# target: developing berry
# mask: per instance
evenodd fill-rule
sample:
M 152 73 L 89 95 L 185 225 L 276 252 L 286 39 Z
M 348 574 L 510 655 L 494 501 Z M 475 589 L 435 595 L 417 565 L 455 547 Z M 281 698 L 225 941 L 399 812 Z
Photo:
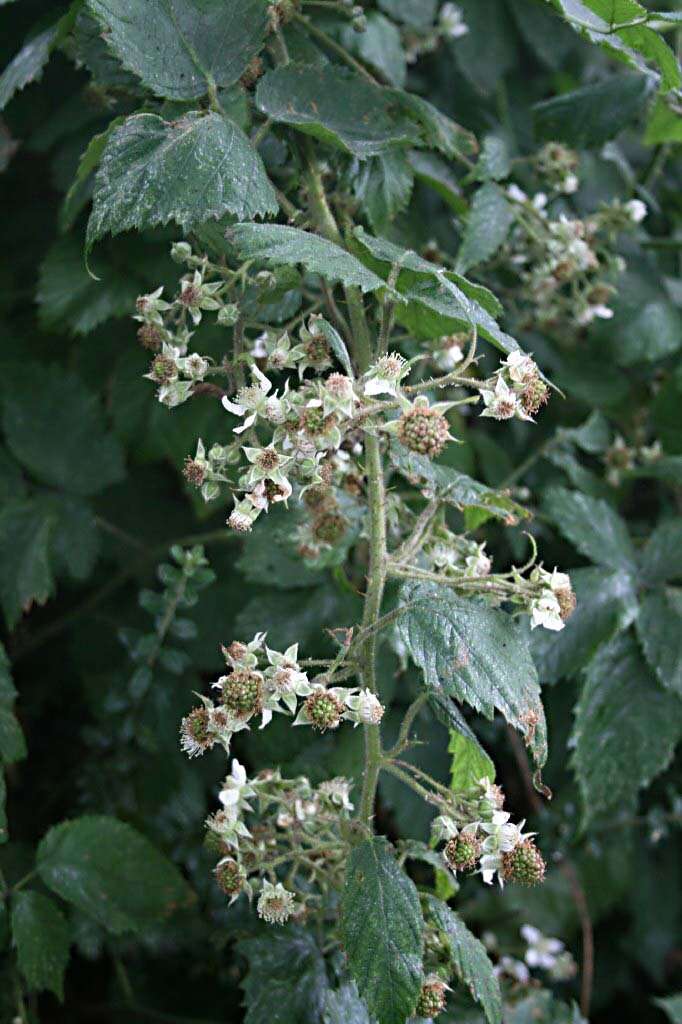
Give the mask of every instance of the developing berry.
M 530 838 L 521 842 L 509 852 L 503 855 L 503 863 L 502 874 L 505 881 L 512 882 L 527 886 L 533 886 L 541 883 L 544 879 L 546 867 L 544 859 Z
M 214 737 L 210 735 L 209 730 L 210 715 L 207 707 L 195 707 L 182 721 L 180 731 L 182 749 L 191 757 L 199 756 L 214 745 Z
M 521 403 L 525 412 L 530 416 L 536 415 L 539 410 L 548 400 L 548 388 L 540 378 L 530 379 L 521 392 Z
M 186 457 L 183 470 L 183 475 L 188 482 L 195 487 L 199 487 L 203 484 L 205 477 L 205 468 L 204 464 L 190 457 Z
M 224 706 L 238 717 L 244 718 L 259 713 L 262 708 L 262 677 L 260 673 L 250 671 L 246 669 L 238 669 L 222 679 L 222 698 Z
M 462 834 L 452 838 L 444 848 L 443 855 L 447 864 L 455 871 L 470 871 L 474 869 L 481 852 L 481 841 L 473 835 Z
M 338 543 L 344 536 L 348 525 L 346 520 L 341 514 L 331 508 L 330 510 L 323 510 L 316 518 L 313 523 L 312 528 L 313 535 L 315 539 L 324 543 L 331 545 Z
M 443 449 L 449 437 L 449 426 L 447 421 L 441 413 L 427 406 L 415 405 L 401 416 L 398 424 L 397 435 L 402 444 L 411 450 L 432 458 L 437 457 Z
M 577 603 L 575 594 L 571 586 L 558 588 L 554 592 L 559 604 L 561 620 L 565 621 L 572 615 Z
M 162 355 L 157 355 L 152 362 L 150 369 L 150 374 L 154 380 L 161 384 L 169 383 L 177 379 L 178 375 L 177 367 L 175 362 L 172 358 Z
M 240 867 L 236 861 L 229 857 L 224 857 L 216 866 L 214 873 L 217 883 L 221 889 L 226 895 L 233 896 L 238 894 L 241 890 L 243 886 L 245 878 L 243 873 Z
M 444 982 L 436 978 L 428 979 L 422 987 L 416 1006 L 416 1015 L 425 1018 L 432 1018 L 437 1016 L 444 1010 L 446 1003 L 446 995 L 447 987 Z
M 305 703 L 305 713 L 312 726 L 321 731 L 338 728 L 344 709 L 344 704 L 330 692 L 321 689 L 316 691 L 308 697 Z
M 137 331 L 137 337 L 143 347 L 151 351 L 158 351 L 161 347 L 163 339 L 163 333 L 157 325 L 152 323 L 143 323 Z

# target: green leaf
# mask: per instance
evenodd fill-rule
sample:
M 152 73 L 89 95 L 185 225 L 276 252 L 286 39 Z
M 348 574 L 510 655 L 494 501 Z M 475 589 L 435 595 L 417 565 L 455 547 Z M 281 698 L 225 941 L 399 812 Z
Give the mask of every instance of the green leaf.
M 386 82 L 400 89 L 405 85 L 407 68 L 400 30 L 388 19 L 378 12 L 368 11 L 366 15 L 366 30 L 360 34 L 348 23 L 340 31 L 340 42 L 348 50 L 357 56 L 366 64 L 377 71 Z
M 449 47 L 453 60 L 477 92 L 488 94 L 492 93 L 507 71 L 516 65 L 517 57 L 514 28 L 510 21 L 509 12 L 510 5 L 503 0 L 458 0 L 468 32 L 451 43 Z
M 459 215 L 466 213 L 467 205 L 462 196 L 462 191 L 458 180 L 447 163 L 435 154 L 413 150 L 408 153 L 408 159 L 417 180 L 429 186 Z
M 425 687 L 443 691 L 492 719 L 496 710 L 500 711 L 508 722 L 523 733 L 537 763 L 541 766 L 546 758 L 546 729 L 537 673 L 531 657 L 527 638 L 519 625 L 505 612 L 459 596 L 445 586 L 429 583 L 409 583 L 401 588 L 400 603 L 406 609 L 397 624 L 398 634 L 416 665 L 423 671 Z
M 678 63 L 672 51 L 658 33 L 644 24 L 623 28 L 616 27 L 647 15 L 646 8 L 633 0 L 580 0 L 552 0 L 553 4 L 581 34 L 616 58 L 646 73 L 650 73 L 649 62 L 654 64 L 661 79 L 661 88 L 665 91 L 680 87 L 681 79 Z
M 352 363 L 346 345 L 338 331 L 326 320 L 322 318 L 316 322 L 316 329 L 320 331 L 325 337 L 333 354 L 341 365 L 348 376 L 353 378 L 354 374 Z
M 0 642 L 0 706 L 11 706 L 16 698 L 17 691 L 12 679 L 11 670 L 11 664 L 4 645 Z
M 600 815 L 633 807 L 638 791 L 669 765 L 682 728 L 682 705 L 677 697 L 661 689 L 640 654 L 634 636 L 623 633 L 601 649 L 588 667 L 584 687 L 577 705 L 573 740 L 574 752 L 572 760 L 583 797 L 585 823 Z
M 651 83 L 646 77 L 625 73 L 610 76 L 601 82 L 578 89 L 534 105 L 535 125 L 538 136 L 549 141 L 560 140 L 577 147 L 597 147 L 612 138 L 638 118 L 651 93 Z
M 72 228 L 81 210 L 89 200 L 95 172 L 99 166 L 103 153 L 112 134 L 124 121 L 123 116 L 112 119 L 106 130 L 92 137 L 80 158 L 75 178 L 65 197 L 60 211 L 59 222 L 62 231 L 67 231 Z
M 642 577 L 646 583 L 657 583 L 682 578 L 682 518 L 676 518 L 661 523 L 651 534 L 640 556 Z
M 54 826 L 44 837 L 37 849 L 37 870 L 44 884 L 54 892 L 90 916 L 114 934 L 141 930 L 162 921 L 178 908 L 188 905 L 193 898 L 193 894 L 175 866 L 147 839 L 128 824 L 106 816 L 85 816 Z
M 44 68 L 47 63 L 58 33 L 58 25 L 54 25 L 39 33 L 24 46 L 5 69 L 0 77 L 0 111 L 4 108 L 14 95 L 27 85 L 40 79 Z
M 402 1024 L 414 1011 L 422 983 L 423 922 L 418 893 L 414 883 L 399 867 L 387 840 L 382 837 L 375 837 L 354 847 L 348 860 L 346 879 L 341 906 L 342 943 L 347 956 L 349 969 L 371 1016 L 375 1016 L 381 1024 Z
M 229 5 L 208 3 L 203 0 L 87 0 L 90 9 L 104 30 L 106 42 L 126 68 L 136 74 L 155 95 L 176 99 L 194 99 L 207 93 L 210 82 L 224 89 L 237 81 L 251 60 L 262 49 L 268 24 L 267 3 L 263 0 L 230 0 Z
M 242 552 L 236 563 L 237 567 L 249 581 L 262 584 L 266 580 L 270 586 L 285 590 L 319 586 L 324 579 L 320 571 L 308 569 L 302 562 L 296 550 L 296 543 L 292 535 L 291 511 L 282 513 L 276 509 L 266 517 L 262 517 L 256 524 L 252 532 L 246 536 Z
M 14 714 L 9 708 L 0 706 L 0 761 L 7 765 L 15 763 L 25 758 L 27 754 L 25 739 L 20 725 Z
M 570 575 L 577 602 L 575 609 L 562 631 L 554 632 L 540 628 L 534 630 L 531 635 L 531 649 L 542 683 L 555 683 L 560 679 L 574 675 L 588 664 L 602 643 L 611 639 L 615 633 L 627 628 L 636 618 L 638 610 L 635 578 L 623 570 L 608 572 L 596 567 L 571 570 Z
M 515 217 L 514 209 L 499 186 L 493 183 L 487 183 L 477 190 L 472 202 L 457 260 L 457 268 L 464 272 L 470 268 L 491 258 L 504 242 Z
M 244 1024 L 319 1024 L 328 989 L 324 960 L 312 932 L 287 928 L 280 930 L 271 929 L 267 937 L 248 939 L 239 943 L 237 949 L 249 961 L 249 971 L 242 983 L 245 995 L 247 1010 Z
M 459 732 L 451 730 L 448 751 L 452 755 L 450 787 L 455 794 L 464 794 L 470 792 L 479 780 L 485 777 L 489 778 L 491 782 L 495 780 L 495 766 L 478 742 L 474 743 Z
M 354 194 L 360 201 L 373 229 L 378 232 L 384 230 L 396 216 L 407 207 L 412 191 L 414 179 L 413 170 L 404 153 L 397 151 L 373 157 L 360 164 L 353 182 Z
M 34 603 L 44 604 L 53 593 L 54 583 L 50 567 L 49 550 L 55 518 L 31 501 L 18 500 L 6 504 L 0 513 L 0 600 L 8 627 L 12 629 L 23 613 L 28 612 Z
M 562 534 L 583 554 L 597 564 L 633 572 L 636 566 L 636 554 L 624 520 L 617 514 L 607 502 L 573 491 L 562 488 L 551 488 L 546 493 L 544 503 L 545 512 L 555 523 Z
M 502 1001 L 498 979 L 495 975 L 493 966 L 482 943 L 468 930 L 460 918 L 441 901 L 432 896 L 428 896 L 429 913 L 438 929 L 444 933 L 449 943 L 451 960 L 456 973 L 473 998 L 482 1006 L 488 1024 L 502 1024 Z
M 656 102 L 650 114 L 644 138 L 645 144 L 651 146 L 667 143 L 677 143 L 682 142 L 682 119 L 678 111 L 674 110 L 666 101 L 664 97 L 659 97 Z
M 66 918 L 53 900 L 45 895 L 29 890 L 24 890 L 15 894 L 12 900 L 11 923 L 13 944 L 17 951 L 18 966 L 30 990 L 48 990 L 54 993 L 59 1000 L 63 1002 L 63 981 L 70 954 L 71 930 Z
M 490 488 L 453 468 L 436 463 L 426 457 L 410 451 L 394 439 L 389 450 L 389 457 L 393 465 L 409 480 L 426 483 L 429 492 L 462 511 L 472 510 L 504 520 L 525 518 L 529 515 L 525 509 L 504 495 Z
M 378 0 L 378 7 L 397 20 L 416 29 L 426 29 L 432 26 L 435 18 L 439 0 Z
M 392 90 L 375 86 L 358 75 L 336 66 L 328 65 L 317 67 L 290 64 L 268 72 L 259 82 L 256 93 L 256 104 L 260 111 L 277 122 L 290 125 L 305 133 L 363 160 L 396 147 L 418 144 L 419 140 L 417 127 L 406 114 L 397 109 Z
M 95 494 L 122 478 L 124 470 L 122 453 L 118 442 L 106 430 L 98 399 L 77 377 L 59 367 L 28 364 L 6 373 L 3 394 L 3 424 L 8 446 L 19 461 L 37 478 L 45 483 L 79 495 Z
M 278 206 L 274 190 L 267 177 L 260 157 L 240 128 L 219 114 L 191 112 L 170 123 L 153 114 L 133 115 L 116 129 L 106 143 L 97 175 L 93 207 L 87 230 L 87 249 L 106 233 L 116 234 L 127 230 L 151 227 L 173 220 L 185 229 L 229 212 L 241 219 L 277 213 Z
M 68 237 L 57 241 L 48 252 L 41 266 L 36 298 L 39 308 L 39 319 L 42 326 L 49 330 L 68 330 L 77 335 L 85 335 L 111 317 L 129 316 L 137 296 L 141 291 L 139 277 L 129 269 L 119 268 L 107 262 L 98 266 L 102 281 L 95 281 L 84 266 L 81 245 L 74 238 Z
M 631 366 L 639 363 L 655 362 L 677 352 L 682 344 L 682 319 L 674 305 L 664 299 L 647 302 L 637 307 L 626 301 L 619 302 L 616 311 L 616 323 L 620 328 L 618 336 L 616 357 L 620 366 Z
M 302 264 L 309 272 L 316 273 L 330 281 L 339 281 L 348 286 L 358 286 L 365 292 L 384 287 L 384 281 L 366 267 L 355 257 L 337 245 L 317 235 L 290 226 L 263 224 L 238 224 L 228 230 L 228 239 L 235 247 L 241 259 L 256 259 L 275 266 Z
M 670 588 L 655 591 L 644 598 L 637 623 L 637 632 L 647 661 L 656 674 L 662 686 L 682 698 L 682 590 Z
M 399 90 L 391 90 L 392 98 L 421 128 L 421 144 L 427 148 L 436 149 L 450 158 L 471 156 L 478 151 L 478 145 L 474 135 L 448 117 L 422 97 L 410 92 Z
M 652 1001 L 665 1012 L 672 1024 L 682 1024 L 682 992 L 665 998 L 657 998 Z
M 325 1002 L 322 1018 L 322 1024 L 373 1024 L 369 1016 L 365 1003 L 361 1000 L 354 982 L 344 983 L 338 990 L 328 992 Z
M 476 181 L 497 181 L 506 178 L 511 170 L 511 160 L 507 144 L 503 138 L 490 134 L 485 137 L 480 157 L 472 173 Z

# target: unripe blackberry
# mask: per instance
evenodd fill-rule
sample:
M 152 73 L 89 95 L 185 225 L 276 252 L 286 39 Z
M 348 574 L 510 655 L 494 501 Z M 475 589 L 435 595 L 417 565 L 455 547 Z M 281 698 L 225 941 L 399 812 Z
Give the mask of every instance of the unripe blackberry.
M 444 860 L 454 871 L 469 871 L 474 869 L 481 852 L 481 841 L 473 835 L 459 835 L 449 840 L 443 851 Z
M 330 360 L 330 352 L 328 344 L 323 334 L 314 333 L 304 342 L 304 351 L 309 362 L 313 364 L 327 364 Z
M 245 881 L 245 877 L 238 863 L 227 856 L 217 864 L 214 870 L 214 875 L 219 886 L 226 895 L 232 896 L 238 894 L 241 890 Z
M 205 466 L 200 462 L 190 457 L 186 457 L 182 474 L 191 486 L 199 487 L 203 484 L 205 477 Z
M 437 457 L 443 449 L 449 437 L 449 425 L 444 416 L 436 410 L 425 406 L 415 405 L 401 416 L 398 422 L 398 437 L 402 444 L 409 449 L 432 458 Z
M 250 671 L 246 669 L 237 669 L 223 679 L 222 688 L 222 698 L 224 706 L 238 717 L 247 717 L 260 712 L 262 708 L 262 678 L 260 673 Z
M 191 757 L 200 755 L 213 746 L 215 741 L 209 730 L 210 722 L 210 714 L 206 707 L 201 706 L 195 708 L 182 720 L 180 731 L 182 749 Z
M 530 838 L 520 843 L 511 851 L 503 855 L 503 864 L 502 875 L 505 881 L 512 882 L 527 886 L 533 886 L 541 883 L 544 879 L 546 867 L 544 859 Z
M 330 510 L 321 512 L 315 519 L 312 526 L 312 533 L 316 540 L 332 545 L 337 543 L 345 536 L 347 525 L 347 521 L 341 514 L 331 508 Z
M 417 1003 L 415 1012 L 417 1016 L 424 1018 L 432 1018 L 437 1016 L 444 1010 L 446 1003 L 446 985 L 441 981 L 437 979 L 427 980 L 422 987 Z
M 338 728 L 344 709 L 342 702 L 331 693 L 324 690 L 317 690 L 306 699 L 305 706 L 305 712 L 312 726 L 321 731 Z
M 321 406 L 317 406 L 311 405 L 304 408 L 300 414 L 299 425 L 300 429 L 308 436 L 313 437 L 323 433 L 327 427 L 331 426 L 333 421 L 333 416 L 325 416 Z
M 320 510 L 325 507 L 334 506 L 335 504 L 334 494 L 330 488 L 322 485 L 316 485 L 308 488 L 303 496 L 303 500 L 307 508 L 313 510 L 315 509 Z
M 150 369 L 150 373 L 159 384 L 169 383 L 177 379 L 178 373 L 175 362 L 172 358 L 162 355 L 157 355 L 152 362 Z
M 137 331 L 137 337 L 144 348 L 153 351 L 158 351 L 161 347 L 163 339 L 163 333 L 157 325 L 152 323 L 143 323 Z
M 542 405 L 548 401 L 548 388 L 541 379 L 537 378 L 530 380 L 526 385 L 520 395 L 522 405 L 524 410 L 528 415 L 533 416 L 538 412 Z

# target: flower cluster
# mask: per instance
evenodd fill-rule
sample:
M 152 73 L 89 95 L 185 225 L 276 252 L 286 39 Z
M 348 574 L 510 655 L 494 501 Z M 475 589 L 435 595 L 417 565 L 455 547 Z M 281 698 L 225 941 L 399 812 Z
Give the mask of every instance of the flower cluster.
M 555 569 L 550 573 L 538 565 L 531 573 L 530 582 L 538 587 L 538 591 L 530 600 L 531 629 L 541 626 L 553 631 L 558 631 L 564 628 L 565 623 L 575 609 L 576 600 L 569 576 Z
M 644 467 L 650 466 L 663 457 L 663 452 L 660 442 L 655 440 L 652 444 L 629 446 L 621 435 L 616 435 L 603 457 L 606 468 L 606 480 L 612 487 L 618 487 L 624 476 L 631 472 Z
M 433 568 L 446 577 L 453 576 L 461 576 L 475 578 L 485 577 L 490 573 L 493 561 L 485 550 L 487 544 L 477 542 L 463 534 L 454 534 L 445 525 L 441 524 L 432 530 L 428 540 L 423 549 L 424 556 Z
M 479 388 L 485 408 L 480 415 L 501 420 L 516 418 L 523 420 L 532 421 L 533 417 L 548 400 L 548 387 L 541 378 L 537 365 L 531 356 L 517 350 L 511 352 L 500 366 L 492 381 L 488 381 Z
M 479 781 L 479 796 L 471 808 L 476 817 L 464 823 L 447 814 L 438 816 L 433 823 L 433 839 L 435 843 L 445 842 L 442 854 L 445 865 L 452 871 L 476 871 L 486 884 L 491 884 L 497 875 L 500 886 L 509 881 L 531 886 L 544 881 L 545 863 L 533 841 L 534 833 L 522 833 L 524 821 L 518 825 L 511 822 L 509 813 L 503 810 L 504 796 L 500 788 L 492 784 L 487 777 Z

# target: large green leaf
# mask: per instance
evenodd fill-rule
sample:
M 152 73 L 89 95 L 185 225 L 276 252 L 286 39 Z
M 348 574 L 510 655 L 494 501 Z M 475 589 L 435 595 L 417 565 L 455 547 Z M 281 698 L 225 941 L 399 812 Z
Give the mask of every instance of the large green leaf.
M 45 508 L 30 501 L 18 500 L 6 504 L 0 512 L 0 600 L 8 627 L 12 629 L 23 613 L 28 612 L 34 603 L 44 604 L 53 592 L 54 585 L 49 556 L 51 535 L 55 522 L 55 516 L 48 513 Z
M 405 154 L 399 150 L 374 157 L 360 164 L 353 182 L 354 193 L 359 200 L 374 230 L 381 231 L 408 205 L 412 191 L 414 179 L 413 170 Z
M 240 942 L 237 949 L 247 958 L 249 970 L 243 983 L 247 1010 L 245 1024 L 320 1024 L 322 1010 L 328 991 L 328 985 L 324 960 L 312 931 L 286 928 L 278 931 L 272 930 L 266 937 L 250 939 Z
M 400 31 L 394 23 L 376 11 L 368 11 L 366 15 L 366 30 L 361 33 L 356 32 L 352 25 L 348 24 L 342 28 L 339 37 L 343 46 L 360 58 L 366 64 L 377 71 L 384 81 L 401 89 L 405 84 L 407 67 Z
M 493 763 L 477 741 L 473 742 L 460 732 L 452 730 L 450 736 L 448 751 L 452 756 L 451 767 L 451 788 L 455 794 L 470 792 L 479 780 L 486 777 L 493 781 L 495 777 L 495 768 Z
M 260 80 L 256 94 L 256 104 L 261 111 L 277 122 L 292 125 L 300 130 L 361 159 L 365 159 L 395 147 L 418 144 L 420 137 L 416 124 L 397 108 L 392 91 L 375 86 L 358 75 L 336 66 L 328 65 L 317 67 L 290 64 L 270 72 Z
M 682 590 L 670 588 L 655 591 L 644 598 L 637 623 L 637 632 L 647 661 L 656 674 L 662 686 L 682 697 Z
M 509 723 L 523 733 L 538 765 L 543 765 L 547 754 L 545 719 L 537 673 L 530 654 L 527 635 L 509 614 L 471 599 L 460 597 L 446 586 L 432 583 L 406 583 L 401 590 L 400 602 L 405 609 L 397 624 L 398 633 L 413 661 L 422 670 L 426 687 L 443 690 L 459 701 L 469 704 L 490 719 L 498 709 Z
M 70 953 L 71 929 L 62 912 L 51 898 L 31 890 L 20 891 L 13 897 L 11 917 L 12 941 L 17 951 L 18 966 L 30 990 L 49 990 L 63 1001 L 63 980 Z
M 430 896 L 428 900 L 429 912 L 437 928 L 445 934 L 449 944 L 452 963 L 458 977 L 474 999 L 482 1006 L 488 1024 L 502 1024 L 502 1002 L 499 983 L 492 964 L 483 945 L 466 927 L 460 918 L 440 900 Z
M 37 852 L 37 871 L 46 886 L 115 934 L 143 929 L 159 922 L 191 901 L 193 894 L 175 866 L 147 839 L 129 825 L 108 816 L 85 816 L 54 826 L 39 844 Z
M 137 75 L 154 94 L 174 99 L 192 99 L 205 94 L 212 82 L 223 89 L 237 81 L 250 61 L 262 48 L 268 24 L 266 0 L 231 0 L 227 4 L 194 0 L 87 0 L 90 9 L 104 30 L 106 42 L 124 66 Z
M 0 110 L 2 110 L 16 93 L 32 82 L 39 80 L 50 55 L 57 33 L 57 26 L 54 25 L 33 37 L 19 52 L 5 69 L 0 77 Z
M 395 101 L 421 128 L 421 144 L 427 148 L 436 149 L 451 158 L 471 156 L 477 152 L 478 144 L 474 135 L 445 115 L 428 101 L 414 93 L 401 90 L 392 90 L 392 95 Z
M 417 890 L 410 878 L 400 869 L 387 841 L 380 836 L 353 847 L 348 861 L 341 913 L 342 942 L 347 956 L 349 969 L 370 1012 L 382 1024 L 402 1024 L 414 1011 L 422 982 L 423 921 Z
M 597 147 L 614 137 L 634 120 L 643 109 L 651 90 L 651 81 L 640 75 L 624 73 L 615 75 L 593 85 L 589 85 L 542 102 L 534 107 L 536 129 L 540 137 L 553 141 L 558 139 L 579 147 Z
M 191 112 L 174 121 L 166 121 L 154 114 L 138 114 L 129 118 L 108 137 L 97 174 L 92 214 L 88 223 L 87 248 L 103 235 L 155 226 L 173 220 L 185 228 L 230 213 L 241 219 L 277 213 L 278 206 L 274 190 L 267 177 L 260 157 L 240 128 L 218 113 Z
M 515 217 L 514 209 L 499 186 L 492 182 L 488 182 L 478 189 L 474 196 L 467 219 L 461 246 L 457 259 L 458 270 L 464 271 L 491 258 L 504 242 Z
M 615 569 L 624 569 L 630 572 L 635 572 L 637 558 L 625 522 L 606 501 L 600 500 L 578 492 L 560 488 L 552 488 L 545 493 L 544 509 L 560 531 L 579 551 L 594 562 Z
M 587 665 L 601 644 L 611 639 L 614 633 L 628 627 L 637 616 L 638 608 L 635 578 L 622 570 L 607 572 L 600 568 L 590 567 L 571 571 L 570 576 L 577 602 L 575 610 L 562 631 L 556 632 L 540 629 L 534 630 L 531 637 L 531 649 L 542 683 L 552 683 L 576 673 Z
M 573 763 L 583 796 L 585 822 L 600 815 L 633 807 L 638 792 L 669 764 L 682 729 L 682 704 L 678 698 L 660 687 L 640 653 L 634 635 L 622 634 L 600 649 L 588 668 L 584 687 L 576 708 Z
M 646 583 L 657 583 L 682 578 L 682 518 L 675 518 L 662 523 L 652 532 L 641 554 L 641 573 Z
M 322 1024 L 373 1024 L 370 1018 L 365 1004 L 358 994 L 357 987 L 352 981 L 343 985 L 337 990 L 328 992 L 324 1007 L 322 1018 Z
M 30 364 L 24 367 L 12 369 L 5 377 L 3 392 L 3 424 L 8 446 L 19 461 L 37 478 L 47 484 L 62 488 L 71 494 L 92 495 L 123 477 L 123 459 L 119 443 L 106 430 L 98 399 L 77 377 L 59 367 Z
M 292 227 L 282 225 L 238 224 L 228 230 L 228 240 L 234 245 L 242 259 L 256 259 L 274 265 L 303 265 L 308 271 L 319 274 L 331 281 L 339 281 L 348 286 L 358 286 L 365 292 L 384 287 L 384 281 L 374 273 L 366 268 L 357 258 L 337 245 L 318 235 Z
M 26 757 L 27 752 L 26 745 L 22 729 L 12 710 L 7 707 L 0 706 L 0 762 L 7 764 L 12 764 Z

